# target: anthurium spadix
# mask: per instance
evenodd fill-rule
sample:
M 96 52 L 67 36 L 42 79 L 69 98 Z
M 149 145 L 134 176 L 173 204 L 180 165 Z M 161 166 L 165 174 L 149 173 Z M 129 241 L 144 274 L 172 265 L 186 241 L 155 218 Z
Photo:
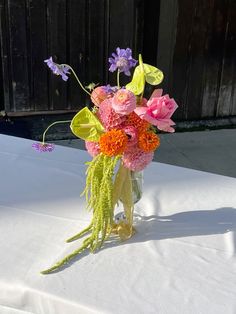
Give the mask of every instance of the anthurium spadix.
M 136 95 L 139 95 L 143 93 L 145 86 L 145 82 L 146 82 L 151 85 L 157 85 L 161 83 L 164 77 L 163 72 L 157 68 L 148 64 L 143 63 L 141 54 L 139 54 L 139 64 L 135 69 L 133 76 L 132 81 L 126 85 L 126 89 L 130 90 L 132 92 Z
M 73 133 L 78 137 L 87 141 L 98 142 L 101 135 L 104 131 L 104 128 L 101 123 L 95 115 L 86 107 L 85 107 L 76 114 L 72 120 L 71 123 L 70 127 Z

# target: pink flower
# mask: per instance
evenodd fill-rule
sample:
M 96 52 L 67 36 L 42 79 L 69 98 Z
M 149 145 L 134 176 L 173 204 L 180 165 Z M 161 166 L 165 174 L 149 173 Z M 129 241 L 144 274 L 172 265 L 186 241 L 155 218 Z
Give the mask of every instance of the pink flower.
M 156 126 L 160 130 L 168 132 L 174 132 L 174 128 L 170 127 L 176 124 L 170 119 L 172 115 L 177 108 L 178 106 L 174 100 L 173 98 L 169 98 L 169 95 L 163 95 L 165 96 L 155 97 L 151 98 L 147 103 L 147 106 L 142 107 L 138 107 L 135 109 L 135 113 L 137 114 L 143 119 Z
M 125 89 L 122 89 L 118 90 L 112 99 L 112 107 L 116 113 L 120 114 L 121 115 L 126 115 L 132 112 L 136 107 L 136 98 L 134 94 L 130 91 Z
M 112 100 L 110 99 L 106 99 L 100 104 L 99 109 L 97 113 L 97 115 L 99 119 L 103 125 L 106 130 L 108 131 L 114 128 L 119 128 L 121 124 L 125 122 L 126 118 L 126 116 L 123 116 L 116 113 L 112 108 Z
M 132 171 L 140 171 L 144 169 L 152 160 L 154 155 L 154 152 L 149 152 L 147 153 L 137 148 L 136 149 L 129 151 L 125 152 L 123 155 L 122 159 L 124 166 Z
M 100 152 L 100 150 L 99 143 L 97 142 L 85 141 L 85 146 L 89 154 L 93 157 L 97 156 Z
M 95 106 L 96 105 L 98 108 L 99 106 L 105 99 L 109 97 L 109 93 L 106 87 L 107 86 L 98 86 L 100 87 L 96 87 L 92 92 L 91 96 L 91 100 Z

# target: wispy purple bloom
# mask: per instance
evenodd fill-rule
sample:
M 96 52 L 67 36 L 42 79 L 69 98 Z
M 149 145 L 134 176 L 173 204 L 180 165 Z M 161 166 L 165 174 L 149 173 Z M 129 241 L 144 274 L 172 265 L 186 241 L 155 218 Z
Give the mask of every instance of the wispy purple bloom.
M 32 148 L 39 152 L 52 152 L 55 146 L 54 144 L 39 143 L 37 142 L 38 143 L 33 143 L 32 146 Z
M 112 94 L 118 91 L 118 87 L 116 86 L 112 86 L 109 84 L 105 86 L 103 86 L 103 87 L 106 93 L 108 94 Z
M 66 81 L 68 80 L 68 78 L 67 74 L 70 74 L 69 70 L 71 69 L 69 67 L 65 65 L 61 65 L 56 63 L 52 60 L 52 57 L 48 58 L 50 59 L 44 60 L 44 61 L 47 65 L 52 71 L 53 73 L 57 75 L 61 75 L 63 80 Z
M 132 73 L 130 73 L 130 68 L 134 67 L 136 65 L 137 61 L 138 60 L 133 59 L 132 56 L 132 51 L 130 48 L 122 49 L 118 48 L 116 48 L 116 54 L 114 53 L 112 53 L 112 57 L 109 58 L 110 67 L 108 71 L 113 72 L 117 70 L 117 68 L 120 72 L 124 72 L 124 74 L 128 76 Z

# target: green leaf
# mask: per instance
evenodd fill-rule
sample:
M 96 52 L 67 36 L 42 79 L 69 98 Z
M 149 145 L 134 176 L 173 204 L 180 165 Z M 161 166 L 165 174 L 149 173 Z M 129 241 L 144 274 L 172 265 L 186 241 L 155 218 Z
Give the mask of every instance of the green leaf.
M 70 127 L 73 133 L 78 137 L 85 140 L 90 141 L 96 142 L 100 140 L 99 139 L 104 130 L 103 126 L 102 125 L 96 116 L 86 107 L 85 107 L 76 114 L 72 119 Z
M 155 67 L 147 64 L 143 64 L 145 75 L 146 82 L 152 85 L 156 85 L 160 84 L 163 80 L 164 76 L 162 71 Z
M 132 92 L 136 95 L 139 95 L 143 93 L 145 86 L 145 81 L 150 84 L 153 85 L 157 85 L 161 83 L 164 77 L 163 72 L 157 68 L 153 66 L 143 63 L 141 54 L 140 56 L 139 54 L 139 64 L 135 69 L 133 76 L 132 81 L 126 85 L 126 89 L 130 90 Z
M 130 90 L 132 92 L 136 95 L 138 95 L 142 93 L 144 89 L 145 83 L 145 81 L 144 72 L 141 72 L 141 69 L 138 65 L 135 69 L 133 76 L 132 81 L 126 85 L 126 89 Z

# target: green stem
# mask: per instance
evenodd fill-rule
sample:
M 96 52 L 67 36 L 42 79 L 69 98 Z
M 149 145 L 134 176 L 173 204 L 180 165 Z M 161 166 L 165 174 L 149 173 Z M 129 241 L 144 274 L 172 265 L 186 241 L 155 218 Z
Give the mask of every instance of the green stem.
M 84 235 L 85 234 L 89 232 L 90 231 L 91 231 L 93 224 L 93 222 L 91 222 L 91 224 L 87 227 L 77 234 L 66 240 L 67 243 L 74 241 L 78 239 Z
M 47 132 L 50 128 L 56 124 L 69 123 L 72 121 L 70 120 L 65 120 L 63 121 L 58 121 L 54 122 L 47 127 L 43 134 L 42 143 L 43 144 L 45 144 L 45 137 Z
M 120 71 L 118 68 L 117 75 L 117 87 L 120 88 Z
M 81 89 L 85 91 L 83 92 L 86 92 L 90 97 L 91 95 L 92 94 L 88 92 L 82 84 L 75 72 L 71 66 L 67 64 L 60 64 L 61 66 L 65 66 L 69 68 L 73 74 L 81 88 L 83 88 Z
M 82 246 L 68 255 L 66 257 L 59 261 L 51 267 L 50 268 L 40 272 L 42 273 L 40 274 L 47 274 L 51 273 L 51 272 L 56 270 L 66 264 L 75 257 L 83 251 L 90 246 L 93 240 L 92 237 L 88 237 L 90 238 L 85 239 Z

